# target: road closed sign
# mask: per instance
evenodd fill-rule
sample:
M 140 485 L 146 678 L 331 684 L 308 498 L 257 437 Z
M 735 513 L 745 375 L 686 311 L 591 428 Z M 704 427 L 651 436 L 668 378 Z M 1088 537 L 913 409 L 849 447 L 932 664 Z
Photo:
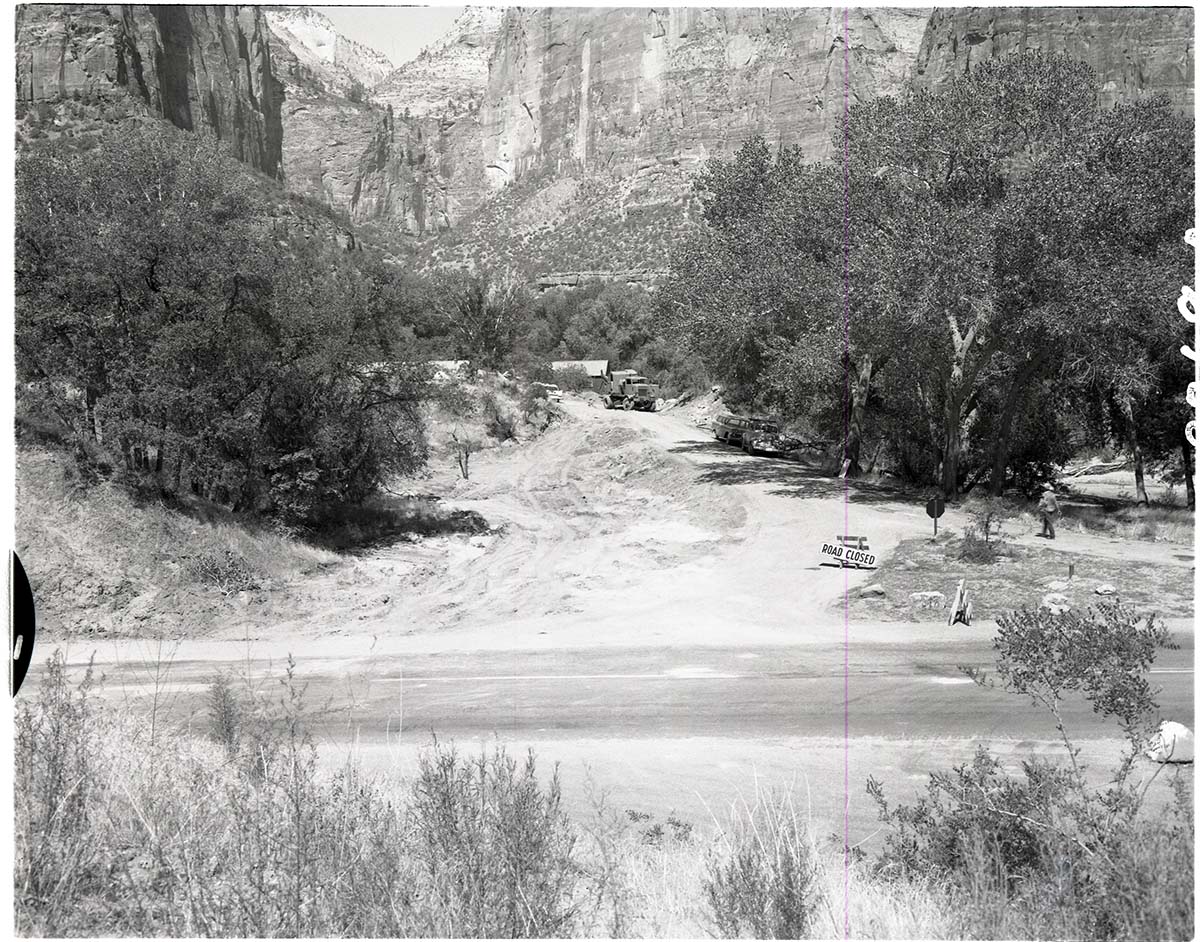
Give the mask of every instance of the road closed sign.
M 854 536 L 836 536 L 832 542 L 822 543 L 821 554 L 827 559 L 820 564 L 847 568 L 870 569 L 876 568 L 876 557 L 869 549 L 867 537 Z

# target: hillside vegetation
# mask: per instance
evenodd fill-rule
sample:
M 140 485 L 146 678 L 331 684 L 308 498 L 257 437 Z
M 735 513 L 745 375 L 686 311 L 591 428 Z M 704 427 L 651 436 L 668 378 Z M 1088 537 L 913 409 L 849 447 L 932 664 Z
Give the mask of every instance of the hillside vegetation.
M 551 273 L 588 271 L 615 272 L 667 269 L 672 249 L 696 224 L 695 207 L 684 172 L 666 167 L 625 179 L 599 171 L 578 177 L 551 173 L 535 173 L 500 191 L 446 235 L 422 246 L 416 259 L 427 270 L 468 265 L 486 269 L 513 269 L 529 280 Z

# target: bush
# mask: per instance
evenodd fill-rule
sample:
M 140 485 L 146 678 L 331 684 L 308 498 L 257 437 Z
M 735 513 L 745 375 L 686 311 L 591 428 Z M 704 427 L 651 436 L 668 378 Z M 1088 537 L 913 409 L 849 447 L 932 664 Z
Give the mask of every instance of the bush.
M 18 929 L 48 936 L 65 936 L 80 928 L 77 900 L 100 889 L 107 878 L 97 834 L 103 823 L 96 813 L 94 795 L 102 786 L 104 768 L 99 746 L 103 737 L 91 701 L 93 678 L 91 665 L 75 690 L 68 683 L 64 656 L 57 650 L 46 664 L 45 674 L 38 679 L 36 700 L 19 700 L 15 720 L 14 790 L 16 805 L 14 881 Z
M 756 808 L 735 819 L 726 837 L 727 854 L 710 859 L 703 888 L 718 934 L 731 938 L 747 933 L 754 938 L 798 939 L 806 936 L 819 895 L 815 850 L 790 801 L 758 802 Z
M 468 761 L 436 744 L 421 759 L 409 814 L 419 869 L 431 906 L 427 935 L 441 937 L 539 938 L 570 936 L 578 914 L 575 892 L 582 873 L 572 854 L 576 838 L 562 809 L 557 769 L 545 790 L 538 783 L 532 751 L 520 766 L 501 749 Z
M 483 396 L 482 404 L 485 426 L 489 435 L 499 442 L 503 442 L 517 439 L 517 425 L 515 417 L 503 408 L 494 393 L 487 393 Z
M 590 377 L 583 368 L 576 366 L 571 366 L 555 370 L 553 382 L 560 386 L 563 390 L 571 392 L 578 392 L 591 389 L 593 385 Z
M 528 422 L 533 415 L 545 409 L 549 399 L 549 394 L 543 386 L 530 383 L 522 392 L 520 404 L 523 419 Z
M 982 745 L 971 763 L 931 774 L 926 793 L 912 806 L 889 807 L 879 782 L 869 778 L 868 788 L 889 831 L 876 867 L 884 876 L 907 879 L 929 873 L 948 884 L 965 935 L 988 938 L 1191 938 L 1194 917 L 1191 808 L 1185 779 L 1176 775 L 1174 800 L 1155 812 L 1146 803 L 1147 790 L 1162 766 L 1145 781 L 1134 781 L 1136 763 L 1157 708 L 1146 677 L 1158 648 L 1174 646 L 1167 631 L 1153 617 L 1143 618 L 1119 603 L 1105 603 L 1086 613 L 1014 612 L 1000 617 L 995 642 L 997 676 L 1004 690 L 1029 697 L 1053 717 L 1069 758 L 1066 765 L 1035 757 L 1022 763 L 1022 776 L 1011 776 Z M 1130 748 L 1104 788 L 1091 787 L 1061 713 L 1063 698 L 1078 691 L 1100 715 L 1119 720 Z M 980 685 L 994 686 L 985 674 L 969 668 L 965 672 Z
M 977 536 L 981 536 L 985 542 L 999 541 L 1005 522 L 1014 515 L 1013 509 L 1000 498 L 989 497 L 987 498 L 972 498 L 966 502 L 964 509 L 972 521 Z
M 258 588 L 259 580 L 245 559 L 231 549 L 226 549 L 222 552 L 212 551 L 201 554 L 188 564 L 188 569 L 191 575 L 200 582 L 215 587 L 223 594 L 228 596 L 243 591 L 248 591 Z
M 1001 544 L 980 538 L 975 527 L 969 527 L 965 530 L 959 550 L 959 559 L 979 564 L 991 564 L 998 558 Z
M 405 322 L 414 306 L 406 280 L 379 258 L 343 251 L 328 220 L 305 204 L 281 218 L 274 196 L 219 144 L 159 126 L 110 130 L 101 147 L 82 152 L 64 144 L 34 145 L 18 158 L 16 197 L 16 336 L 19 395 L 33 393 L 70 432 L 131 479 L 145 478 L 163 496 L 202 497 L 233 509 L 303 523 L 326 504 L 362 501 L 393 475 L 418 468 L 426 456 L 416 406 L 424 393 L 425 368 L 405 352 L 413 337 Z
M 220 744 L 221 756 L 185 736 L 147 736 L 145 724 L 126 724 L 93 701 L 91 669 L 76 688 L 67 681 L 63 656 L 56 652 L 38 680 L 36 700 L 18 704 L 16 731 L 15 901 L 18 931 L 39 935 L 286 937 L 503 937 L 570 936 L 588 896 L 578 891 L 581 871 L 574 858 L 574 834 L 561 807 L 557 773 L 544 788 L 536 777 L 532 754 L 520 767 L 500 750 L 469 762 L 435 745 L 426 753 L 404 804 L 350 765 L 331 773 L 321 772 L 306 726 L 328 710 L 309 710 L 291 660 L 282 683 L 242 689 L 229 676 L 215 678 L 208 692 L 209 736 Z

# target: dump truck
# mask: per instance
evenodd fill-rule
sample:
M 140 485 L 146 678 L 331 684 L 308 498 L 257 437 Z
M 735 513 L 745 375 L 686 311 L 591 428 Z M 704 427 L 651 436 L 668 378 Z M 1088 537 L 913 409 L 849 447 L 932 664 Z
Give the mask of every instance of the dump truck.
M 627 410 L 656 411 L 662 407 L 658 386 L 632 370 L 612 371 L 609 375 L 609 387 L 603 398 L 604 406 L 608 409 L 620 408 Z

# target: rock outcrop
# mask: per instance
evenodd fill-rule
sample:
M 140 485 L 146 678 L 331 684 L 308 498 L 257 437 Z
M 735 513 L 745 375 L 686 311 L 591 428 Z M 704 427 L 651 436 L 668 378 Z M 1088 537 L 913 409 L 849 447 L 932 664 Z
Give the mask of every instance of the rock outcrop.
M 267 29 L 260 8 L 231 6 L 67 5 L 25 5 L 17 8 L 16 81 L 18 104 L 48 103 L 69 98 L 86 100 L 128 95 L 148 113 L 165 119 L 183 130 L 213 135 L 228 144 L 238 158 L 272 177 L 281 175 L 282 129 L 280 114 L 283 90 L 273 73 Z
M 318 45 L 309 21 L 288 20 L 295 28 L 279 25 L 271 11 L 275 69 L 285 87 L 283 165 L 289 189 L 327 203 L 357 223 L 374 223 L 396 232 L 417 235 L 446 229 L 478 204 L 486 190 L 480 154 L 478 123 L 471 108 L 459 114 L 404 114 L 382 99 L 335 61 L 314 53 L 314 46 L 327 51 L 339 49 L 338 40 L 318 32 Z

